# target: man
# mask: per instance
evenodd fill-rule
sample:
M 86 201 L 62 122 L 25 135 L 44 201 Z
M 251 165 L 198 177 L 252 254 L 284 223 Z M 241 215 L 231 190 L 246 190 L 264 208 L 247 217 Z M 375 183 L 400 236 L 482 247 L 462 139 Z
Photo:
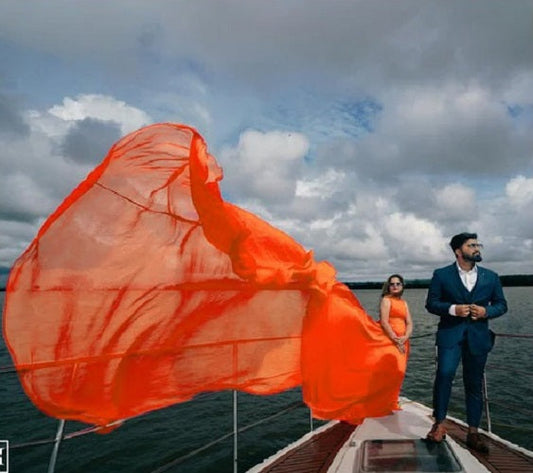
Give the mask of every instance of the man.
M 460 233 L 451 239 L 450 244 L 457 262 L 434 271 L 426 301 L 426 308 L 429 312 L 440 316 L 436 338 L 436 344 L 438 348 L 437 365 L 433 394 L 433 414 L 435 422 L 427 436 L 428 441 L 440 442 L 445 438 L 446 430 L 442 423 L 446 417 L 453 381 L 460 359 L 462 359 L 467 419 L 468 426 L 467 444 L 470 448 L 488 454 L 488 446 L 478 432 L 483 407 L 482 388 L 484 370 L 488 354 L 492 347 L 494 340 L 493 335 L 488 326 L 488 320 L 501 316 L 507 311 L 507 305 L 498 275 L 492 271 L 477 265 L 482 259 L 480 251 L 483 247 L 477 240 L 477 233 Z

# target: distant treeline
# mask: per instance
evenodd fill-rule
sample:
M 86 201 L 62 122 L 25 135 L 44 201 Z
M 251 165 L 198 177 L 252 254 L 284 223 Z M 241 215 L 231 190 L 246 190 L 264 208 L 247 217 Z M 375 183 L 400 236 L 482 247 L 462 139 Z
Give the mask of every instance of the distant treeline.
M 369 281 L 367 282 L 343 282 L 351 289 L 381 289 L 384 282 L 375 282 Z M 417 279 L 415 280 L 405 280 L 406 287 L 413 288 L 429 288 L 430 279 Z
M 500 276 L 501 283 L 504 287 L 533 286 L 533 274 L 526 275 L 506 275 Z M 381 289 L 383 282 L 344 282 L 351 289 Z M 430 279 L 415 279 L 413 280 L 405 280 L 406 287 L 411 288 L 428 288 L 430 283 Z
M 527 275 L 505 275 L 499 277 L 504 287 L 533 286 L 533 274 L 529 274 Z M 383 282 L 355 282 L 352 281 L 348 282 L 343 282 L 351 289 L 381 289 Z M 430 279 L 414 279 L 412 280 L 406 280 L 406 288 L 428 288 L 430 283 Z M 0 291 L 5 291 L 5 287 L 0 287 Z

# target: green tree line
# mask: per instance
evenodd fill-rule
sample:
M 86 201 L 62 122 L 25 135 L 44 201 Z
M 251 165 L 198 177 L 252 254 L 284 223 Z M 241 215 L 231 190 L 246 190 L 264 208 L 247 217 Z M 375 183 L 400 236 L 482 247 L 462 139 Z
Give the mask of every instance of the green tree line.
M 533 286 L 533 274 L 522 274 L 520 275 L 504 275 L 500 276 L 501 283 L 505 287 Z M 344 283 L 351 289 L 381 289 L 383 282 L 368 281 L 366 282 L 356 282 L 350 281 Z M 406 280 L 406 287 L 411 288 L 428 288 L 430 283 L 430 279 L 413 279 L 411 280 Z

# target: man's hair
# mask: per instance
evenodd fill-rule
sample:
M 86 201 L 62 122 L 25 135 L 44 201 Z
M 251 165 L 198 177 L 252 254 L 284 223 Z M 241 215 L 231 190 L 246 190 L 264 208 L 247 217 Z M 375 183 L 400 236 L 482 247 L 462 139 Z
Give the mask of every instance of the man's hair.
M 464 244 L 464 242 L 470 239 L 477 239 L 477 233 L 471 233 L 463 232 L 452 237 L 452 238 L 450 242 L 450 247 L 452 248 L 452 252 L 459 248 Z

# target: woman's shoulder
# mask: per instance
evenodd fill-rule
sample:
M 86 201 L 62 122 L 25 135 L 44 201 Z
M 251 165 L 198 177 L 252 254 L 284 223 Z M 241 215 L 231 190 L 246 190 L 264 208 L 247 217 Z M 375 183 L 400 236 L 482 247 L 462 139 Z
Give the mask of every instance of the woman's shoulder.
M 403 298 L 401 296 L 397 297 L 393 296 L 385 296 L 388 298 L 389 302 L 391 305 L 402 306 L 407 306 L 407 301 Z
M 382 298 L 382 304 L 386 304 L 391 306 L 394 305 L 398 304 L 402 304 L 406 301 L 403 298 L 389 295 L 384 295 Z

